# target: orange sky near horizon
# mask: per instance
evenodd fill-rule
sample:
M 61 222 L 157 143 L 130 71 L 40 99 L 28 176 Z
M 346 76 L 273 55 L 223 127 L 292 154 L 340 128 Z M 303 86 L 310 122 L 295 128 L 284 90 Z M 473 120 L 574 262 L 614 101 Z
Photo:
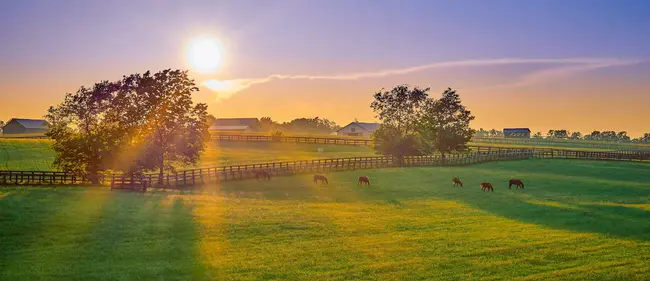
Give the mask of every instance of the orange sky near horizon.
M 457 89 L 464 103 L 477 118 L 471 123 L 473 128 L 498 129 L 506 127 L 529 127 L 531 131 L 544 133 L 550 129 L 565 129 L 586 133 L 596 130 L 626 131 L 634 137 L 650 131 L 646 120 L 650 120 L 650 111 L 646 109 L 650 101 L 650 80 L 645 71 L 650 65 L 642 64 L 613 70 L 580 72 L 558 77 L 545 78 L 537 82 L 512 88 L 498 88 L 500 84 L 516 82 L 520 77 L 540 71 L 541 67 L 528 67 L 524 70 L 509 66 L 489 67 L 468 67 L 429 70 L 400 75 L 353 80 L 276 80 L 251 86 L 226 99 L 217 99 L 218 94 L 202 86 L 201 91 L 195 94 L 195 101 L 208 103 L 210 113 L 218 117 L 259 117 L 269 116 L 278 121 L 288 121 L 295 118 L 317 116 L 332 120 L 342 126 L 356 119 L 360 121 L 375 121 L 373 112 L 369 107 L 373 93 L 382 88 L 387 88 L 403 83 L 431 88 L 430 95 L 437 98 L 448 86 Z M 84 75 L 77 79 L 60 75 L 46 75 L 32 83 L 21 77 L 0 84 L 0 92 L 21 93 L 19 97 L 4 100 L 0 105 L 0 120 L 8 120 L 13 117 L 28 118 L 42 118 L 48 106 L 61 102 L 65 92 L 74 91 L 82 84 L 88 86 L 94 82 L 104 79 L 114 80 L 119 78 L 115 71 L 102 78 L 97 75 Z M 193 77 L 199 85 L 211 76 L 193 73 Z M 638 73 L 632 75 L 621 73 Z

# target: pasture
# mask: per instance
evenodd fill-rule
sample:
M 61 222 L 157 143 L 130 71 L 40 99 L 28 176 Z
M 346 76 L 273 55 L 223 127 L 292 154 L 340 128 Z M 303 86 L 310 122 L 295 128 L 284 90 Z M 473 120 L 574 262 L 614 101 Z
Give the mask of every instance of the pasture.
M 372 148 L 357 146 L 309 144 L 274 143 L 268 142 L 218 142 L 214 141 L 208 143 L 204 154 L 196 167 L 209 167 L 229 165 L 285 161 L 306 160 L 329 158 L 372 156 L 376 156 Z M 56 154 L 50 149 L 51 140 L 17 139 L 13 140 L 0 138 L 0 170 L 26 170 L 47 171 L 52 170 L 51 165 Z M 323 148 L 323 152 L 318 152 L 319 148 Z
M 268 182 L 242 181 L 206 186 L 203 192 L 154 192 L 142 194 L 76 187 L 48 188 L 0 188 L 0 280 L 35 279 L 124 280 L 128 279 L 157 280 L 476 280 L 649 280 L 650 274 L 650 165 L 641 163 L 538 159 L 534 160 L 497 162 L 461 167 L 402 168 L 328 173 L 329 185 L 313 184 L 310 175 L 274 178 Z M 507 189 L 508 178 L 520 178 L 527 184 L 524 190 Z M 485 181 L 494 184 L 494 193 L 481 193 L 479 183 Z M 369 187 L 356 185 L 359 175 L 368 175 L 373 184 Z M 460 177 L 465 187 L 452 187 L 453 176 Z

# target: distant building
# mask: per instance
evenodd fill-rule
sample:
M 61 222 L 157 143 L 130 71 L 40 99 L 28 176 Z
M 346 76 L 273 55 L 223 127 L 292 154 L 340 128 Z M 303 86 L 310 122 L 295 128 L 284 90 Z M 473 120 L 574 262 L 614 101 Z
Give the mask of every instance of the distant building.
M 359 122 L 355 121 L 343 127 L 337 131 L 337 135 L 346 136 L 354 136 L 369 137 L 379 128 L 380 124 L 378 123 L 369 123 Z
M 261 126 L 259 120 L 256 118 L 217 118 L 213 125 L 208 129 L 215 131 L 245 132 L 257 132 L 261 130 Z
M 503 132 L 505 138 L 530 138 L 531 136 L 531 132 L 529 128 L 505 128 L 504 127 Z
M 2 129 L 3 134 L 7 135 L 12 134 L 43 134 L 48 130 L 49 124 L 47 121 L 39 119 L 25 119 L 13 118 L 6 123 Z

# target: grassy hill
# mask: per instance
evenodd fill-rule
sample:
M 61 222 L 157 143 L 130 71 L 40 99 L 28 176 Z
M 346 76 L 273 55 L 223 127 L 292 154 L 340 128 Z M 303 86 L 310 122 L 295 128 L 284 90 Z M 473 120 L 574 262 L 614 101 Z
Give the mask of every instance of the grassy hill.
M 650 276 L 650 179 L 647 175 L 649 164 L 571 160 L 526 160 L 483 164 L 474 166 L 369 170 L 328 174 L 330 185 L 313 185 L 309 176 L 273 178 L 270 182 L 243 181 L 208 187 L 205 193 L 160 192 L 141 194 L 85 188 L 0 188 L 0 280 L 94 279 L 237 280 L 466 280 L 648 280 Z M 527 184 L 524 190 L 507 189 L 507 180 L 512 177 L 520 178 Z M 357 187 L 356 178 L 361 174 L 371 177 L 372 187 Z M 477 185 L 483 181 L 493 182 L 495 193 L 482 193 Z M 459 176 L 466 183 L 464 188 L 452 188 L 452 176 Z

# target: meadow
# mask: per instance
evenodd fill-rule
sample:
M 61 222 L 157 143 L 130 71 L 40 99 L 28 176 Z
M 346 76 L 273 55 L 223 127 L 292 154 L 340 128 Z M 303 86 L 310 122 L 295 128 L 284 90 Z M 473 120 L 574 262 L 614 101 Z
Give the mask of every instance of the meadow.
M 0 188 L 0 280 L 71 280 L 152 280 L 508 280 L 648 280 L 650 275 L 650 191 L 649 164 L 622 162 L 535 159 L 520 161 L 496 162 L 464 167 L 399 168 L 329 173 L 330 185 L 314 185 L 308 175 L 274 178 L 269 182 L 242 181 L 206 186 L 206 192 L 154 192 L 143 194 L 79 187 L 41 188 Z M 512 177 L 521 178 L 526 184 L 525 190 L 507 189 L 507 180 Z M 371 177 L 372 187 L 358 187 L 355 180 L 362 174 Z M 495 193 L 482 193 L 478 186 L 481 181 L 493 182 Z M 450 180 L 458 175 L 466 185 L 455 189 Z
M 376 156 L 372 148 L 359 146 L 310 144 L 281 143 L 261 142 L 218 142 L 214 141 L 208 143 L 199 163 L 193 167 L 209 167 L 230 165 L 285 161 L 306 160 L 329 158 Z M 53 170 L 51 165 L 55 157 L 55 153 L 50 148 L 51 140 L 18 139 L 12 140 L 0 138 L 0 170 L 29 170 L 46 171 Z M 319 147 L 324 151 L 319 153 Z M 192 168 L 190 167 L 178 167 L 182 168 Z

